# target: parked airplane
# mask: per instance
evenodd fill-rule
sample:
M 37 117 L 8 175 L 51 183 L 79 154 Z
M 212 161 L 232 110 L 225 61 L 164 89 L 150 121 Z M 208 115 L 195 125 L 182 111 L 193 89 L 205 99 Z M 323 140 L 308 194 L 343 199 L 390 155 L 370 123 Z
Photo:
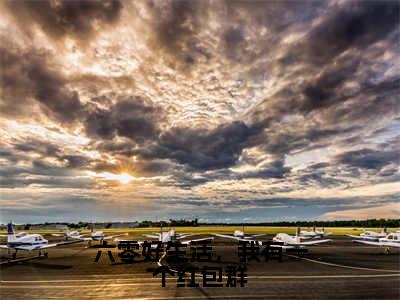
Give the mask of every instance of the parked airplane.
M 198 239 L 194 239 L 182 241 L 180 240 L 194 236 L 194 234 L 177 234 L 175 230 L 171 230 L 164 232 L 163 232 L 161 227 L 161 231 L 160 233 L 148 234 L 144 234 L 142 235 L 148 238 L 155 239 L 158 241 L 162 242 L 162 244 L 167 244 L 168 242 L 181 241 L 182 244 L 189 245 L 193 242 L 209 240 L 213 240 L 213 237 L 202 238 Z M 126 240 L 116 239 L 117 242 L 127 241 Z M 138 241 L 139 245 L 143 244 L 143 241 Z
M 313 225 L 313 227 L 312 231 L 308 231 L 302 230 L 300 232 L 300 237 L 303 238 L 321 238 L 325 236 L 331 235 L 331 233 L 325 233 L 324 227 L 323 229 L 322 227 L 322 231 L 317 230 L 315 225 Z
M 291 236 L 285 233 L 278 233 L 273 239 L 274 242 L 280 242 L 284 244 L 282 246 L 278 246 L 276 247 L 281 247 L 286 249 L 291 248 L 302 248 L 307 246 L 311 246 L 328 242 L 333 241 L 330 239 L 317 240 L 307 241 L 301 241 L 301 237 L 298 230 L 295 236 Z
M 126 235 L 126 233 L 124 234 L 115 235 L 107 236 L 102 232 L 104 231 L 99 231 L 93 232 L 93 227 L 91 233 L 88 237 L 82 236 L 79 239 L 79 240 L 84 241 L 89 241 L 87 242 L 96 241 L 103 242 L 106 240 L 108 240 L 125 235 Z
M 55 243 L 49 244 L 48 240 L 44 239 L 42 235 L 38 234 L 34 234 L 22 233 L 16 234 L 11 222 L 7 226 L 8 235 L 7 233 L 7 245 L 0 245 L 0 248 L 9 250 L 14 249 L 15 253 L 13 254 L 13 258 L 17 258 L 16 257 L 18 250 L 30 251 L 35 250 L 39 250 L 39 257 L 41 254 L 41 250 L 62 245 L 67 243 L 63 242 L 59 243 Z M 47 255 L 47 253 L 44 254 Z
M 266 234 L 262 234 L 250 235 L 245 234 L 244 229 L 244 225 L 242 225 L 242 230 L 235 230 L 233 234 L 234 235 L 213 234 L 216 236 L 226 238 L 244 239 L 248 239 L 257 237 L 266 236 Z
M 181 241 L 182 244 L 189 245 L 193 242 L 209 240 L 213 240 L 213 237 L 202 238 L 198 239 L 194 239 L 183 241 L 180 240 L 194 236 L 194 234 L 177 234 L 175 230 L 170 230 L 164 233 L 161 229 L 161 231 L 162 232 L 153 234 L 154 235 L 144 234 L 143 236 L 150 238 L 156 239 L 164 244 L 169 243 L 167 242 Z
M 346 235 L 352 238 L 359 239 L 375 241 L 377 241 L 381 238 L 383 238 L 387 236 L 387 229 L 388 228 L 384 227 L 381 232 L 382 233 L 378 233 L 374 231 L 365 231 L 359 235 Z
M 65 237 L 65 240 L 68 240 L 69 238 L 74 239 L 83 239 L 81 238 L 85 235 L 81 235 L 78 231 L 66 231 L 65 233 L 59 234 L 52 234 L 52 236 L 61 237 Z
M 379 238 L 378 241 L 355 240 L 354 241 L 354 242 L 369 245 L 376 246 L 385 247 L 385 252 L 388 253 L 390 252 L 390 248 L 394 247 L 396 248 L 400 248 L 400 233 L 395 232 L 397 233 L 391 233 L 389 234 L 385 237 Z
M 278 233 L 273 239 L 274 242 L 278 242 L 283 244 L 281 245 L 271 245 L 271 247 L 280 247 L 284 249 L 295 248 L 301 248 L 318 244 L 320 244 L 332 241 L 331 239 L 318 240 L 308 241 L 301 241 L 300 230 L 299 226 L 296 231 L 296 235 L 294 236 L 289 235 L 285 233 Z M 231 236 L 224 236 L 224 237 L 233 239 L 241 241 L 246 241 L 253 242 L 261 246 L 262 242 L 262 241 L 257 240 L 245 239 L 240 238 Z

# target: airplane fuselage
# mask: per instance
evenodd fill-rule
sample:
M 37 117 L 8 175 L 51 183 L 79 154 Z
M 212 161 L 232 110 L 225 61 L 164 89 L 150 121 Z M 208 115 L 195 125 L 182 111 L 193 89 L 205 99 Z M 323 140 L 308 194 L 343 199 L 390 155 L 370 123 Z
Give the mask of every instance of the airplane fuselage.
M 41 235 L 37 234 L 26 234 L 21 237 L 18 237 L 17 235 L 9 237 L 7 244 L 10 247 L 15 247 L 25 245 L 43 245 L 48 244 L 48 240 L 43 238 Z

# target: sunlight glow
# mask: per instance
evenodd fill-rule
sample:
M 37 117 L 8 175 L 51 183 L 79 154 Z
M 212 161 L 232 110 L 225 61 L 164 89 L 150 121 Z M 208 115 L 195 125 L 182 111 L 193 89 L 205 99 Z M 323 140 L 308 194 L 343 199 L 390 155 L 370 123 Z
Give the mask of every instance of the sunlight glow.
M 103 173 L 94 174 L 91 176 L 99 177 L 103 178 L 107 180 L 113 180 L 118 181 L 123 184 L 126 184 L 135 179 L 136 178 L 126 173 L 116 174 L 111 173 L 107 172 L 103 172 Z

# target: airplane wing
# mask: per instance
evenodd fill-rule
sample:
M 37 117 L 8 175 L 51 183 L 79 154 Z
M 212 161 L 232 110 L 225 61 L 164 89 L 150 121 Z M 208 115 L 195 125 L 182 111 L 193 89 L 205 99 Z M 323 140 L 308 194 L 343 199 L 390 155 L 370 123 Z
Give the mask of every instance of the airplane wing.
M 390 247 L 400 247 L 400 243 L 388 242 L 377 242 L 369 241 L 359 240 L 355 240 L 353 241 L 357 243 L 361 243 L 363 244 L 375 246 Z
M 304 240 L 312 239 L 316 237 L 309 236 L 304 236 L 300 235 L 300 238 Z M 317 237 L 319 236 L 315 236 Z
M 181 239 L 189 237 L 194 236 L 194 234 L 181 234 L 183 235 L 179 235 L 178 234 L 177 239 Z
M 63 234 L 50 234 L 53 236 L 58 237 L 63 237 L 67 235 Z
M 126 233 L 124 234 L 122 234 L 110 236 L 106 236 L 102 239 L 104 240 L 107 240 L 122 236 L 129 235 Z
M 213 235 L 224 238 L 239 240 L 243 240 L 245 239 L 241 239 L 241 238 L 230 235 L 216 234 Z
M 40 250 L 54 247 L 64 245 L 62 244 L 66 244 L 67 243 L 54 243 L 52 244 L 38 245 L 34 245 L 18 246 L 13 249 L 21 250 L 25 250 L 29 251 L 36 250 Z
M 323 240 L 317 240 L 302 242 L 300 242 L 300 245 L 313 245 L 320 244 L 332 241 L 331 239 L 325 239 Z
M 149 238 L 157 239 L 160 237 L 158 235 L 154 235 L 144 234 L 142 235 Z
M 212 240 L 215 238 L 211 237 L 206 237 L 208 238 L 193 239 L 195 240 L 183 241 L 180 243 L 185 244 L 187 245 L 193 242 L 203 241 L 208 240 Z
M 250 235 L 245 237 L 245 239 L 253 238 L 258 237 L 266 236 L 266 234 L 258 234 L 254 235 Z
M 352 238 L 366 240 L 372 241 L 376 241 L 380 238 L 378 237 L 374 237 L 370 236 L 372 237 L 366 236 L 361 236 L 349 235 L 345 235 Z
M 128 240 L 118 239 L 118 238 L 113 241 L 120 243 L 118 242 L 131 242 L 134 240 Z M 143 243 L 144 245 L 144 241 L 136 241 L 139 245 L 140 247 Z

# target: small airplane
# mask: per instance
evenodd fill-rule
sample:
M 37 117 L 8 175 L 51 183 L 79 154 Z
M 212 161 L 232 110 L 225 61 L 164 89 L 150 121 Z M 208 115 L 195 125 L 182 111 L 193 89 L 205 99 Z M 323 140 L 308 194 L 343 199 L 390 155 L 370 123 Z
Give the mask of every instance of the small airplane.
M 320 244 L 332 241 L 331 239 L 318 240 L 308 241 L 301 241 L 300 230 L 299 226 L 296 231 L 296 235 L 294 236 L 289 235 L 285 233 L 278 233 L 272 240 L 275 242 L 281 243 L 281 245 L 271 245 L 271 247 L 280 247 L 284 249 L 301 248 L 318 244 Z M 229 236 L 224 236 L 224 237 L 233 239 L 241 241 L 245 241 L 254 242 L 255 244 L 262 245 L 262 241 L 257 240 L 245 239 L 237 237 Z
M 81 235 L 78 231 L 66 231 L 65 233 L 59 234 L 52 234 L 52 236 L 59 237 L 65 237 L 65 240 L 68 240 L 69 238 L 74 239 L 83 239 L 81 238 L 85 235 Z
M 244 229 L 244 225 L 242 225 L 242 230 L 235 230 L 233 234 L 233 235 L 215 234 L 213 235 L 220 237 L 226 238 L 243 239 L 249 239 L 264 236 L 266 236 L 266 234 L 262 234 L 250 235 L 245 234 Z
M 276 247 L 281 247 L 285 249 L 296 248 L 303 248 L 307 246 L 311 246 L 319 244 L 327 243 L 333 241 L 330 239 L 317 240 L 307 241 L 301 241 L 302 238 L 300 234 L 300 228 L 298 227 L 296 231 L 296 235 L 294 236 L 289 235 L 285 233 L 278 233 L 273 239 L 274 242 L 279 242 L 284 244 L 281 246 L 277 245 Z
M 385 237 L 380 238 L 376 241 L 356 240 L 355 239 L 354 242 L 368 245 L 383 247 L 385 247 L 385 251 L 386 253 L 390 253 L 390 248 L 394 247 L 396 248 L 400 248 L 400 233 L 396 232 L 397 233 L 391 233 L 389 234 Z
M 29 234 L 24 232 L 17 234 L 15 232 L 11 222 L 7 226 L 7 244 L 3 245 L 0 245 L 0 248 L 9 250 L 14 249 L 15 251 L 12 257 L 15 259 L 17 255 L 18 250 L 30 251 L 37 250 L 39 251 L 39 256 L 41 256 L 41 250 L 49 248 L 71 243 L 62 242 L 60 243 L 55 243 L 49 244 L 48 240 L 44 239 L 42 235 L 38 234 Z M 45 252 L 44 255 L 47 256 L 47 252 Z
M 194 239 L 183 241 L 180 240 L 194 236 L 194 234 L 177 234 L 175 230 L 174 231 L 173 229 L 166 232 L 161 231 L 160 233 L 156 233 L 152 235 L 146 234 L 142 235 L 149 238 L 151 238 L 156 239 L 164 244 L 167 244 L 168 242 L 181 241 L 181 243 L 185 245 L 189 245 L 193 242 L 211 240 L 213 240 L 213 237 L 202 238 L 198 239 Z
M 92 226 L 91 231 L 91 233 L 88 237 L 82 236 L 78 239 L 82 241 L 87 241 L 89 242 L 94 241 L 98 241 L 101 243 L 105 241 L 106 240 L 108 240 L 125 235 L 126 235 L 126 233 L 117 235 L 106 236 L 103 231 L 95 231 L 95 233 Z
M 322 231 L 320 231 L 316 229 L 316 225 L 313 225 L 313 227 L 312 231 L 308 231 L 302 230 L 300 232 L 300 237 L 304 239 L 305 238 L 321 238 L 325 236 L 331 235 L 331 233 L 325 233 L 324 227 L 323 229 L 322 227 Z
M 180 240 L 190 237 L 195 235 L 193 234 L 177 234 L 175 230 L 170 230 L 166 232 L 163 232 L 161 226 L 161 231 L 160 233 L 148 234 L 143 234 L 143 236 L 153 239 L 155 239 L 163 244 L 168 244 L 169 242 L 180 241 L 181 241 L 181 244 L 188 245 L 189 245 L 193 242 L 203 241 L 208 240 L 213 240 L 213 237 L 202 238 L 198 239 L 194 239 L 183 241 Z M 115 241 L 119 242 L 123 242 L 127 240 L 115 239 Z M 138 241 L 138 244 L 141 245 L 145 242 L 142 241 Z
M 360 239 L 373 241 L 377 241 L 381 238 L 383 238 L 387 236 L 387 227 L 384 227 L 381 232 L 382 233 L 378 233 L 374 231 L 365 231 L 359 235 L 351 235 L 347 234 L 346 236 L 357 239 Z

